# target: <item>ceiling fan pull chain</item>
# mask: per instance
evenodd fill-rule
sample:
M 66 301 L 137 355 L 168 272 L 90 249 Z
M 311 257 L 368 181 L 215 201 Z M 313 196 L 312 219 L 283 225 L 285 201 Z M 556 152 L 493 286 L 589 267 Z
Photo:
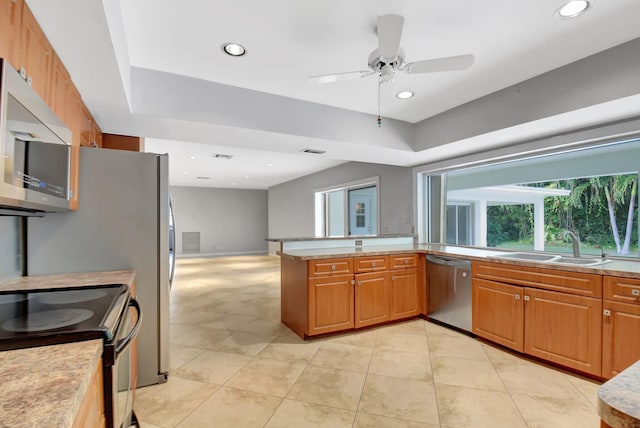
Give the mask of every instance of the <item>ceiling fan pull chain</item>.
M 380 129 L 382 123 L 382 119 L 380 113 L 380 89 L 382 81 L 379 78 L 378 89 L 378 111 L 377 124 Z

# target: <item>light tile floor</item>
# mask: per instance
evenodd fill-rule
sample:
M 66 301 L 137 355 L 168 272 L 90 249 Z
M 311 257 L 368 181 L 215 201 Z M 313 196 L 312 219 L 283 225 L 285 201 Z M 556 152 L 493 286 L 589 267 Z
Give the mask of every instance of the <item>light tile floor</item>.
M 168 383 L 138 389 L 134 406 L 143 428 L 166 427 L 296 427 L 345 427 L 542 428 L 599 428 L 596 406 L 598 383 L 523 358 L 435 324 L 418 320 L 320 339 L 303 341 L 280 323 L 279 258 L 271 256 L 178 259 L 171 304 L 171 369 Z

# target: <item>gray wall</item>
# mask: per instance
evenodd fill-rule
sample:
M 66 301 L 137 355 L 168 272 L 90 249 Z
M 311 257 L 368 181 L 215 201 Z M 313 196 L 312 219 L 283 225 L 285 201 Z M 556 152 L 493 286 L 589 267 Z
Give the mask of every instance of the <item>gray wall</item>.
M 467 138 L 518 125 L 640 93 L 640 80 L 637 76 L 640 72 L 640 38 L 631 41 L 495 92 L 419 122 L 416 127 L 416 142 L 414 147 L 418 151 L 431 148 Z
M 268 246 L 266 240 L 268 232 L 267 190 L 226 189 L 186 187 L 173 186 L 170 190 L 174 203 L 174 210 L 176 226 L 176 255 L 182 255 L 182 232 L 200 232 L 200 254 L 213 255 L 266 253 Z
M 314 190 L 377 176 L 380 176 L 380 233 L 412 233 L 412 195 L 413 189 L 411 168 L 374 164 L 351 162 L 269 188 L 268 213 L 270 238 L 302 237 L 313 237 L 315 232 L 314 221 Z
M 20 257 L 19 238 L 18 219 L 15 217 L 0 217 L 0 283 L 7 280 L 21 276 L 20 267 Z

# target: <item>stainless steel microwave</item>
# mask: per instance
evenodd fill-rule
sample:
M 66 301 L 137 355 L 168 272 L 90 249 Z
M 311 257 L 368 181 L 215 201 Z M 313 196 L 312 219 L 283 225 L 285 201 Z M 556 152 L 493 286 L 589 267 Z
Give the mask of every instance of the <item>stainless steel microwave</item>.
M 70 189 L 71 132 L 27 83 L 6 60 L 0 58 L 0 208 L 3 212 L 24 211 L 36 211 L 52 212 L 69 210 L 70 206 L 69 200 L 72 195 Z

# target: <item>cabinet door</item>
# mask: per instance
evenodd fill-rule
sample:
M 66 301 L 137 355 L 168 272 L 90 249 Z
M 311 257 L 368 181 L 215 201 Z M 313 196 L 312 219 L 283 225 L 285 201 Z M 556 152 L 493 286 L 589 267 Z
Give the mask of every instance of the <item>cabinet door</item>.
M 354 308 L 353 275 L 335 276 L 312 278 L 308 279 L 308 335 L 313 335 L 349 329 L 354 327 Z
M 53 61 L 51 85 L 50 95 L 49 99 L 51 108 L 56 115 L 64 122 L 67 118 L 66 107 L 70 81 L 70 77 L 66 69 L 60 59 L 54 53 Z
M 53 50 L 46 37 L 29 9 L 25 3 L 22 13 L 21 56 L 21 62 L 15 67 L 24 67 L 26 71 L 28 80 L 35 91 L 45 102 L 49 103 L 49 84 L 51 73 Z
M 525 343 L 524 352 L 568 367 L 598 376 L 601 374 L 602 300 L 593 298 L 535 289 L 525 288 Z
M 383 322 L 389 320 L 389 276 L 388 272 L 375 272 L 355 275 L 355 327 L 358 328 Z
M 610 378 L 616 375 L 640 359 L 640 305 L 613 302 L 605 300 L 603 303 L 603 314 L 602 367 L 602 376 L 606 378 Z
M 477 335 L 522 353 L 524 346 L 524 322 L 523 287 L 509 285 L 481 279 L 474 278 L 472 286 L 472 331 Z
M 20 40 L 23 0 L 0 0 L 0 57 L 8 60 L 13 67 L 19 67 L 19 54 Z
M 418 315 L 419 311 L 418 284 L 418 269 L 403 269 L 403 270 L 390 271 L 390 319 L 394 320 Z

